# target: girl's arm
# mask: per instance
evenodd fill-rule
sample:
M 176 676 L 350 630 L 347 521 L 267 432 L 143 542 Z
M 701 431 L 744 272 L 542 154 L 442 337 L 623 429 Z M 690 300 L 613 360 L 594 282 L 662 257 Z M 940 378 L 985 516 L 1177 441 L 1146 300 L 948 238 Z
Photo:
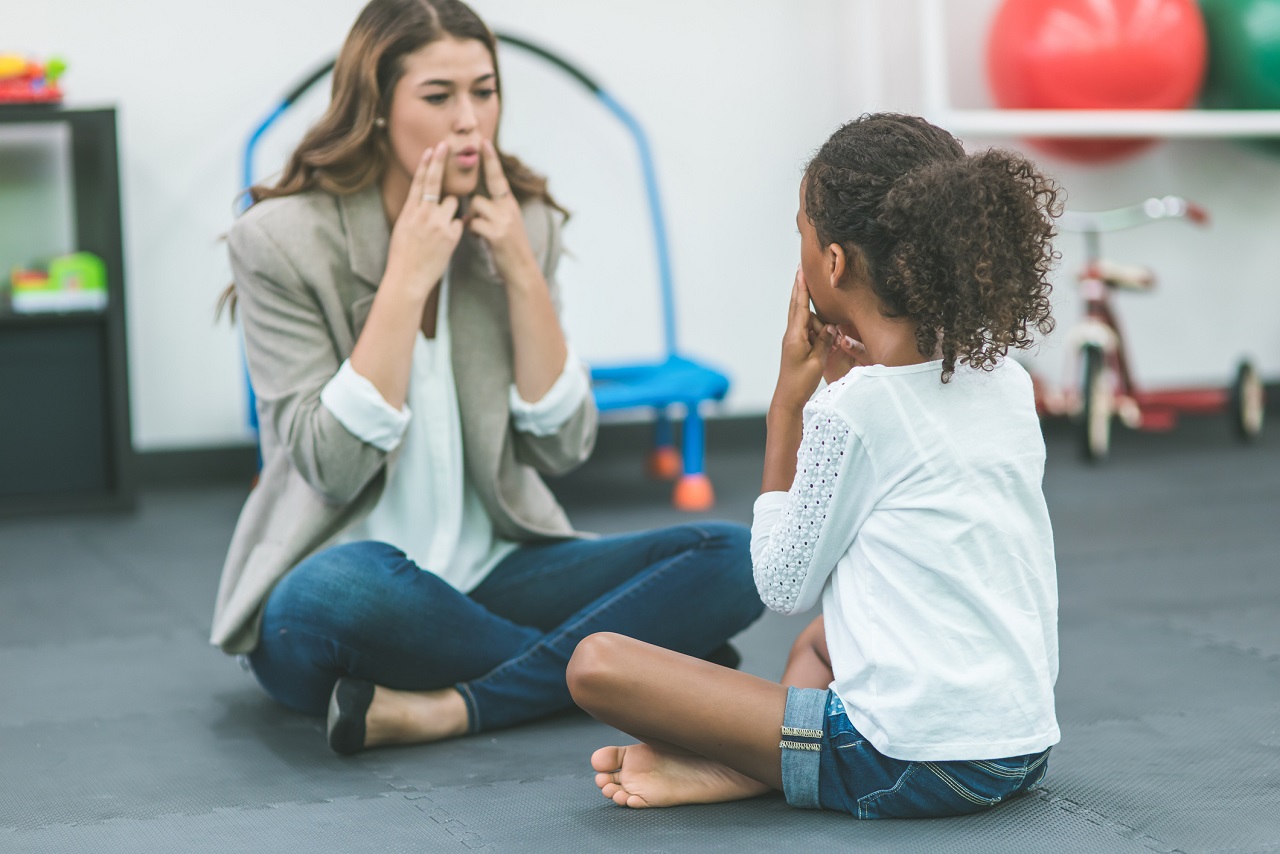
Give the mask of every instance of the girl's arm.
M 844 513 L 846 503 L 856 502 L 856 495 L 838 496 L 836 491 L 847 492 L 848 476 L 840 478 L 858 455 L 856 434 L 834 410 L 810 405 L 806 419 L 806 403 L 816 389 L 834 345 L 836 329 L 823 326 L 809 309 L 809 297 L 802 271 L 796 273 L 783 343 L 779 377 L 767 418 L 768 431 L 762 494 L 756 502 L 752 533 L 753 570 L 759 594 L 769 608 L 789 614 L 812 607 L 834 566 L 851 542 L 857 526 L 830 522 Z
M 787 491 L 765 491 L 755 502 L 751 546 L 753 570 L 759 595 L 767 606 L 786 615 L 801 612 L 815 606 L 831 572 L 850 546 L 873 503 L 864 492 L 868 479 L 858 474 L 870 469 L 859 439 L 847 422 L 833 409 L 812 403 L 807 409 L 802 438 L 789 466 L 794 478 Z M 777 444 L 790 440 L 790 429 L 800 432 L 798 416 Z M 774 444 L 774 428 L 771 420 L 769 444 Z M 787 466 L 776 462 L 775 475 Z M 766 483 L 771 475 L 766 467 Z
M 833 326 L 824 326 L 810 310 L 810 299 L 803 271 L 798 268 L 793 283 L 786 329 L 782 345 L 779 375 L 767 417 L 767 436 L 764 475 L 761 492 L 785 491 L 791 487 L 796 471 L 796 454 L 801 444 L 801 427 L 804 407 L 814 394 L 833 349 L 837 332 Z

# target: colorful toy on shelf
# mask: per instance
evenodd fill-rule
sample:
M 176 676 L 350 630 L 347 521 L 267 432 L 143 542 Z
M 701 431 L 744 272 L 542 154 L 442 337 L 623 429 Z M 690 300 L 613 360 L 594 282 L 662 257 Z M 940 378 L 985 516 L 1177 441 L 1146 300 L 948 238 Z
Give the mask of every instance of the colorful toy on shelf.
M 1139 388 L 1110 296 L 1116 290 L 1148 292 L 1155 286 L 1155 274 L 1146 268 L 1117 264 L 1103 259 L 1100 254 L 1100 234 L 1131 228 L 1161 219 L 1184 219 L 1203 225 L 1209 220 L 1204 209 L 1179 197 L 1151 198 L 1131 207 L 1091 213 L 1067 212 L 1059 220 L 1063 230 L 1084 234 L 1088 258 L 1079 280 L 1085 308 L 1084 316 L 1067 334 L 1070 348 L 1079 357 L 1072 366 L 1078 380 L 1057 391 L 1036 380 L 1037 408 L 1045 415 L 1069 415 L 1078 419 L 1082 452 L 1087 460 L 1101 460 L 1109 454 L 1113 421 L 1118 420 L 1127 427 L 1147 432 L 1172 430 L 1182 414 L 1228 414 L 1236 437 L 1247 442 L 1256 438 L 1262 430 L 1265 411 L 1264 388 L 1255 366 L 1245 358 L 1238 363 L 1230 387 L 1166 389 Z
M 987 45 L 986 70 L 997 106 L 1008 109 L 1181 109 L 1193 105 L 1201 88 L 1207 51 L 1204 22 L 1194 0 L 1006 0 L 996 14 Z M 1120 159 L 1151 146 L 1153 139 L 1035 139 L 1029 142 L 1046 153 L 1080 162 L 1103 162 Z
M 53 58 L 42 64 L 16 54 L 0 54 L 0 103 L 43 104 L 56 104 L 62 101 L 63 93 L 58 84 L 59 79 L 66 69 L 66 63 L 60 59 Z
M 107 305 L 108 297 L 105 265 L 101 258 L 89 252 L 79 252 L 56 258 L 49 262 L 47 270 L 14 268 L 10 277 L 12 311 L 16 313 L 33 313 L 87 311 L 103 311 Z
M 1207 108 L 1245 110 L 1280 110 L 1280 0 L 1201 0 L 1210 51 L 1208 69 L 1202 94 L 1202 103 Z M 1274 153 L 1280 153 L 1280 141 L 1266 140 L 1251 143 Z

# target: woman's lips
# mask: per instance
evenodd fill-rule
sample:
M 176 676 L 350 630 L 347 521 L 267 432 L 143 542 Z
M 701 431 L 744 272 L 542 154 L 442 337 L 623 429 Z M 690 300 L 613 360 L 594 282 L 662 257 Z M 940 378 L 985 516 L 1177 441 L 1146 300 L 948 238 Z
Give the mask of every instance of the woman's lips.
M 457 164 L 460 168 L 467 169 L 474 168 L 479 162 L 479 151 L 473 148 L 468 148 L 459 151 L 454 155 Z

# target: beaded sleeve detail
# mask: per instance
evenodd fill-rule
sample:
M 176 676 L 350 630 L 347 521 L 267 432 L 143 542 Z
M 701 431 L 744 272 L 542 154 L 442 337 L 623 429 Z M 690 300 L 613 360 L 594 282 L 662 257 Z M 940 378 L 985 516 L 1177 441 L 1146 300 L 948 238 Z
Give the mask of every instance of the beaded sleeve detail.
M 759 595 L 770 609 L 784 613 L 792 613 L 814 604 L 817 594 L 812 589 L 816 583 L 819 587 L 835 566 L 814 566 L 815 553 L 832 509 L 838 481 L 846 465 L 851 428 L 842 418 L 830 411 L 817 409 L 806 422 L 797 459 L 797 474 L 779 518 L 753 560 L 753 572 Z

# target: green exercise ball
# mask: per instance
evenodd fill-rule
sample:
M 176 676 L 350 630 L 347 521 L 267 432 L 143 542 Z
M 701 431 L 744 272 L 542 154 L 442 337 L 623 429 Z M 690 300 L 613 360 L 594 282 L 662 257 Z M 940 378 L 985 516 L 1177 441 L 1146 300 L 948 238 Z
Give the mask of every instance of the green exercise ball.
M 1204 107 L 1220 109 L 1257 109 L 1280 110 L 1280 0 L 1201 0 L 1209 47 L 1208 69 L 1201 97 Z M 1280 140 L 1254 140 L 1253 144 L 1273 153 L 1280 154 Z

